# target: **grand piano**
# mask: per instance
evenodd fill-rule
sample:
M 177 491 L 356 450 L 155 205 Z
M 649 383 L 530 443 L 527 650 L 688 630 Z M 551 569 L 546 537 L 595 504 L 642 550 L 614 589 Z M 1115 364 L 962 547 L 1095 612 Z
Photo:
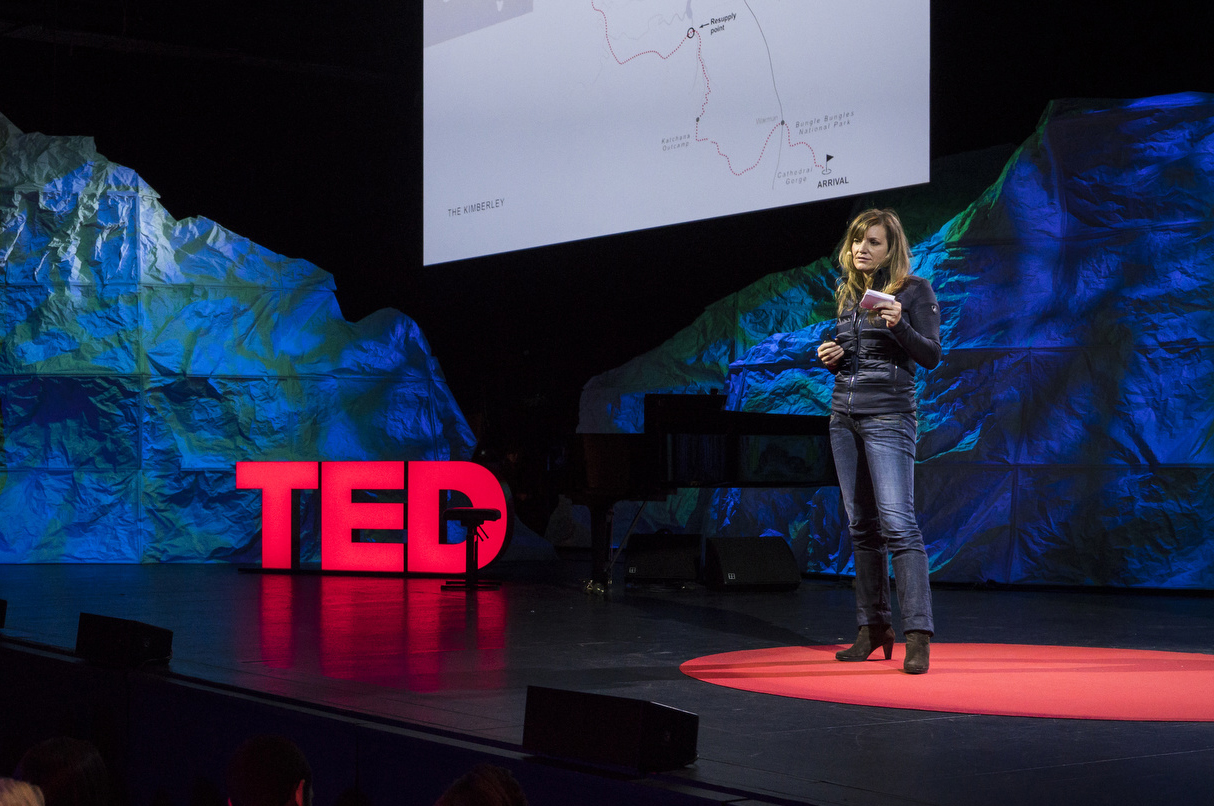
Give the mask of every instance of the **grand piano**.
M 640 434 L 577 434 L 570 445 L 566 489 L 574 502 L 590 508 L 592 571 L 590 586 L 606 586 L 611 579 L 611 542 L 613 506 L 621 500 L 659 501 L 683 487 L 814 487 L 838 485 L 830 446 L 827 416 L 726 411 L 724 394 L 649 394 L 644 398 L 644 432 Z

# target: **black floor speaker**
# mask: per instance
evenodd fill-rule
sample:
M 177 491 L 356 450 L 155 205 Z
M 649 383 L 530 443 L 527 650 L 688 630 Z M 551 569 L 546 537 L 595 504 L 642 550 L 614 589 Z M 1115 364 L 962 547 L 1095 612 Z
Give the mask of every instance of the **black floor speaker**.
M 699 534 L 680 534 L 656 533 L 652 534 L 634 534 L 629 538 L 626 553 L 626 579 L 631 582 L 651 583 L 664 582 L 695 582 L 699 577 L 702 538 Z
M 5 624 L 7 608 L 7 601 L 0 598 L 0 628 L 4 628 Z
M 523 743 L 524 750 L 540 756 L 639 773 L 645 773 L 676 769 L 694 762 L 697 756 L 698 715 L 649 701 L 534 686 L 527 689 Z
M 75 653 L 83 659 L 105 665 L 126 668 L 137 668 L 148 664 L 167 662 L 171 657 L 172 631 L 140 622 L 81 612 L 79 619 Z
M 707 540 L 704 577 L 705 586 L 717 590 L 766 591 L 793 590 L 799 586 L 801 576 L 791 549 L 781 536 L 712 537 Z

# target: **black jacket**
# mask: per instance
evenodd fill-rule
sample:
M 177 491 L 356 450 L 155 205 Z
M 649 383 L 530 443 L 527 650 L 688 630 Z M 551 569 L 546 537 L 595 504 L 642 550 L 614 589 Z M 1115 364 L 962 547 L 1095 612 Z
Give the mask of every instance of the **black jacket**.
M 915 381 L 916 364 L 930 370 L 939 364 L 941 354 L 939 306 L 934 292 L 928 280 L 911 275 L 903 290 L 894 296 L 902 305 L 901 321 L 894 328 L 887 328 L 883 319 L 877 318 L 876 325 L 870 322 L 869 312 L 856 307 L 843 313 L 838 319 L 836 341 L 845 352 L 836 368 L 832 407 L 833 412 L 852 415 L 912 412 L 916 410 Z

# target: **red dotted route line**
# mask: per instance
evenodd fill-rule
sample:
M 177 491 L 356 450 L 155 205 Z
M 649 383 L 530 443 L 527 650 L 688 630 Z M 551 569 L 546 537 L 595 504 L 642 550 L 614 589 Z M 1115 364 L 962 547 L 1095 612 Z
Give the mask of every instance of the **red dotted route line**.
M 816 152 L 808 142 L 804 141 L 798 141 L 794 143 L 791 138 L 791 126 L 789 126 L 785 123 L 780 124 L 785 126 L 788 133 L 788 143 L 790 148 L 798 146 L 804 146 L 810 150 L 815 167 L 823 168 L 827 167 L 823 164 L 819 164 L 816 158 Z
M 719 156 L 725 159 L 730 172 L 737 176 L 741 176 L 757 167 L 761 163 L 770 142 L 777 129 L 783 127 L 787 129 L 789 147 L 804 146 L 810 150 L 815 167 L 824 168 L 816 159 L 816 152 L 808 142 L 804 141 L 793 142 L 791 138 L 791 127 L 782 121 L 774 126 L 769 132 L 758 157 L 754 163 L 740 171 L 734 169 L 731 158 L 722 150 L 718 141 L 699 137 L 699 121 L 705 112 L 711 92 L 711 84 L 702 54 L 702 37 L 693 27 L 675 48 L 665 55 L 655 50 L 642 51 L 622 60 L 616 53 L 610 38 L 607 15 L 591 1 L 591 7 L 603 17 L 605 40 L 612 55 L 618 64 L 622 66 L 643 55 L 656 55 L 663 60 L 670 58 L 681 49 L 688 40 L 694 37 L 697 42 L 697 58 L 705 82 L 706 90 L 700 112 L 695 124 L 695 141 L 700 142 L 708 142 L 714 145 Z

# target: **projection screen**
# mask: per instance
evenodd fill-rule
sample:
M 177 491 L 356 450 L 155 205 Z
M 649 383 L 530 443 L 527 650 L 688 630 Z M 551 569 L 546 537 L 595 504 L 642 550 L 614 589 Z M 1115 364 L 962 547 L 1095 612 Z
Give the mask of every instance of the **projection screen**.
M 929 155 L 929 0 L 424 0 L 424 185 L 423 258 L 426 265 L 927 182 Z

